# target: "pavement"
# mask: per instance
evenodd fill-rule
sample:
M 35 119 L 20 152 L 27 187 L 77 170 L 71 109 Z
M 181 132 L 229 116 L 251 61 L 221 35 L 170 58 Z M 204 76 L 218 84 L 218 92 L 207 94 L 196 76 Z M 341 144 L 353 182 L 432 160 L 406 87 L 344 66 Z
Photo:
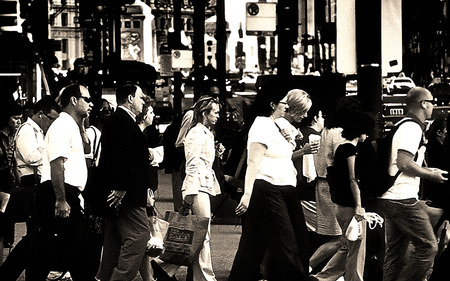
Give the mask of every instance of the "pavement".
M 232 212 L 235 206 L 235 202 L 224 197 L 219 197 L 213 204 L 213 210 L 216 209 L 216 216 L 213 221 L 211 227 L 211 248 L 213 267 L 216 277 L 218 281 L 225 281 L 227 280 L 238 245 L 241 233 L 241 226 L 236 224 L 238 219 L 233 216 Z M 156 202 L 156 206 L 158 213 L 164 216 L 165 211 L 173 211 L 171 179 L 171 174 L 165 174 L 163 170 L 159 170 L 159 187 L 155 194 Z M 15 245 L 26 232 L 25 223 L 16 224 L 15 241 Z M 185 280 L 187 267 L 180 267 L 176 275 L 177 280 Z M 4 249 L 4 258 L 6 258 L 10 249 Z M 24 281 L 25 277 L 23 273 L 17 281 Z M 143 280 L 139 278 L 135 281 Z

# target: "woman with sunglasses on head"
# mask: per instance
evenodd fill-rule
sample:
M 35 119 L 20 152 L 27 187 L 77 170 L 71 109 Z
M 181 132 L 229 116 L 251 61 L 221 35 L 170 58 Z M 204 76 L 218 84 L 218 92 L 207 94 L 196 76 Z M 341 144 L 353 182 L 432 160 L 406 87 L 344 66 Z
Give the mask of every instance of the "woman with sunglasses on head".
M 186 175 L 183 182 L 182 189 L 182 196 L 185 203 L 190 206 L 194 214 L 201 217 L 211 218 L 211 213 L 210 196 L 214 196 L 220 194 L 220 186 L 212 167 L 216 153 L 213 129 L 219 118 L 220 108 L 220 104 L 218 99 L 201 97 L 194 107 L 192 123 L 184 141 L 184 148 L 186 160 Z M 192 264 L 193 280 L 198 281 L 208 280 L 209 281 L 216 280 L 212 267 L 210 248 L 210 231 L 208 225 L 208 231 L 198 257 Z
M 307 113 L 312 104 L 309 95 L 300 90 L 292 90 L 287 94 L 280 92 L 264 97 L 254 103 L 264 110 L 255 120 L 248 133 L 248 164 L 245 177 L 244 195 L 236 209 L 236 214 L 242 217 L 242 235 L 229 278 L 230 281 L 254 281 L 262 279 L 261 267 L 264 257 L 268 257 L 265 263 L 265 279 L 274 280 L 306 280 L 307 257 L 304 243 L 308 235 L 302 211 L 298 192 L 295 186 L 297 182 L 296 176 L 297 172 L 293 164 L 292 157 L 310 153 L 318 147 L 309 145 L 295 152 L 296 142 L 300 133 L 290 122 L 300 122 Z

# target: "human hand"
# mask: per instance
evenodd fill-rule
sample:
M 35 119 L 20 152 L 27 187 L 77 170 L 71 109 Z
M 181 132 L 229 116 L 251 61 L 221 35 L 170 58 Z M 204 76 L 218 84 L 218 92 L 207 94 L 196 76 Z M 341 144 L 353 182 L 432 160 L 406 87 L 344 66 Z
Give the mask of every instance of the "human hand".
M 55 204 L 55 217 L 58 218 L 68 218 L 70 214 L 71 209 L 69 204 L 64 200 L 57 200 Z
M 193 203 L 195 198 L 198 195 L 192 194 L 190 195 L 186 195 L 184 199 L 184 203 L 190 207 L 191 207 Z
M 152 152 L 149 148 L 149 160 L 151 163 L 154 159 L 154 155 L 153 150 Z
M 109 206 L 117 208 L 120 204 L 126 193 L 126 191 L 120 190 L 113 190 L 107 199 L 107 203 L 109 203 Z
M 223 155 L 225 151 L 225 146 L 221 143 L 216 143 L 215 147 L 216 155 L 218 158 L 222 159 Z
M 320 142 L 315 142 L 311 143 L 307 143 L 303 146 L 302 151 L 303 149 L 304 154 L 314 154 L 318 153 L 320 146 Z
M 356 206 L 358 207 L 355 207 L 355 218 L 358 220 L 356 221 L 360 221 L 364 220 L 365 209 L 360 206 Z
M 235 210 L 236 215 L 239 216 L 243 215 L 248 209 L 250 198 L 247 194 L 244 194 L 241 199 L 239 204 L 238 205 Z
M 438 183 L 442 183 L 448 180 L 448 171 L 443 170 L 436 168 L 429 168 L 429 169 L 432 173 L 431 177 L 430 175 L 430 180 L 431 180 Z

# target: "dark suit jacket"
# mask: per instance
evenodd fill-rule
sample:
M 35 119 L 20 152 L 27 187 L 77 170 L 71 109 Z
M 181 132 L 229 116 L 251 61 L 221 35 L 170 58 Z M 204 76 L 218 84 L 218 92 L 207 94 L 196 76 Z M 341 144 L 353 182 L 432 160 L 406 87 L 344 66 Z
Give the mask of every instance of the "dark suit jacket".
M 118 108 L 114 114 L 105 122 L 101 138 L 102 149 L 99 164 L 99 169 L 102 179 L 102 185 L 108 193 L 111 190 L 125 190 L 127 192 L 123 200 L 137 207 L 145 207 L 147 200 L 147 190 L 150 186 L 148 171 L 150 163 L 147 142 L 145 136 L 136 123 L 125 110 Z

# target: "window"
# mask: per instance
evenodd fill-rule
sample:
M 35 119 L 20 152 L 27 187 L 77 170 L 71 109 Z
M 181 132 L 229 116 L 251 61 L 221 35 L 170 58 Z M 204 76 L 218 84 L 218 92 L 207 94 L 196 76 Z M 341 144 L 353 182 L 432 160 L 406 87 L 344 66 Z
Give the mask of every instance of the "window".
M 68 14 L 66 13 L 62 13 L 61 16 L 61 26 L 68 26 Z
M 68 40 L 66 39 L 62 39 L 61 42 L 61 49 L 62 53 L 68 53 Z

